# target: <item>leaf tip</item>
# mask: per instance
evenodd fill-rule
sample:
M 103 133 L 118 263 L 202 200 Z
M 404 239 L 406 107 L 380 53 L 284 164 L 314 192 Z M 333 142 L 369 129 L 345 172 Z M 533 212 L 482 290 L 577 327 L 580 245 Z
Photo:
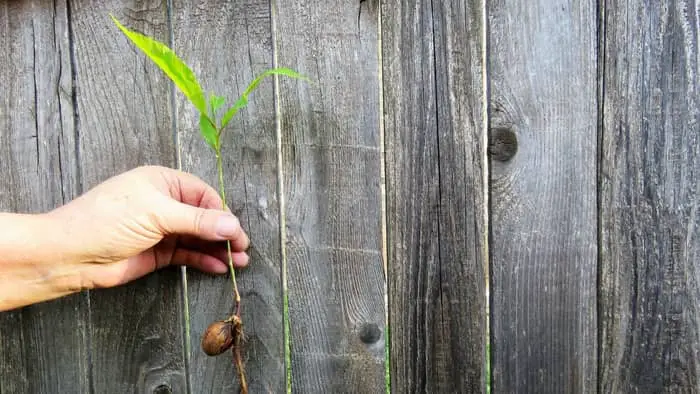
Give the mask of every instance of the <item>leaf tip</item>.
M 122 26 L 122 25 L 114 15 L 111 12 L 107 14 L 109 15 L 109 16 L 116 25 L 121 28 Z

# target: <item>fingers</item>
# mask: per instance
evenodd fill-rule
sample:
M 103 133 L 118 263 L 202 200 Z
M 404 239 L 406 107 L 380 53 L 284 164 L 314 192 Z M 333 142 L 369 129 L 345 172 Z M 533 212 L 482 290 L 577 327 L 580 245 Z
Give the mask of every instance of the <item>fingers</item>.
M 189 236 L 178 236 L 177 250 L 178 249 L 188 250 L 205 254 L 213 257 L 228 265 L 229 254 L 225 242 L 212 242 Z M 234 268 L 242 268 L 248 265 L 249 259 L 247 252 L 241 251 L 237 252 L 233 251 L 232 256 Z
M 184 265 L 211 274 L 226 274 L 229 270 L 226 256 L 223 260 L 218 256 L 199 251 L 182 248 L 177 248 L 169 261 L 158 264 L 158 258 L 152 250 L 148 253 L 112 263 L 104 264 L 98 263 L 87 266 L 84 270 L 84 277 L 88 279 L 92 288 L 109 288 L 125 284 L 142 277 L 152 272 L 156 269 L 160 269 L 168 265 Z M 234 252 L 232 256 L 234 268 L 241 268 L 247 265 L 249 258 L 245 252 Z
M 243 230 L 237 217 L 229 213 L 216 209 L 199 208 L 172 200 L 167 200 L 161 204 L 161 213 L 158 217 L 158 224 L 166 235 L 176 234 L 187 235 L 210 241 L 221 241 L 230 240 L 233 251 L 245 251 L 248 247 L 250 242 L 248 236 Z
M 185 249 L 180 248 L 175 252 L 171 261 L 171 264 L 188 266 L 204 272 L 215 274 L 223 274 L 228 272 L 228 263 L 216 257 L 202 252 Z M 242 252 L 238 252 L 236 253 L 232 253 L 234 268 L 239 268 L 248 264 L 248 256 Z
M 109 288 L 125 284 L 142 277 L 152 272 L 154 268 L 154 264 L 152 263 L 153 255 L 146 256 L 137 256 L 132 258 L 106 264 L 100 263 L 89 264 L 83 271 L 83 275 L 88 281 L 90 285 L 89 288 Z
M 211 209 L 222 209 L 222 201 L 218 192 L 208 184 L 198 177 L 192 174 L 182 171 L 172 170 L 167 174 L 174 178 L 170 180 L 172 186 L 177 189 L 175 194 L 171 188 L 171 197 L 175 198 L 179 198 L 181 202 L 190 205 Z
M 202 248 L 192 248 L 189 250 L 195 250 L 207 254 L 216 258 L 228 264 L 228 252 L 226 246 L 216 245 Z M 248 264 L 249 256 L 246 252 L 233 252 L 232 250 L 231 256 L 232 254 L 233 263 L 235 268 L 240 268 L 244 267 Z
M 224 262 L 228 262 L 228 251 L 225 242 L 212 242 L 203 240 L 189 236 L 178 236 L 178 243 L 179 247 L 201 252 L 217 258 Z M 245 252 L 232 252 L 235 253 L 247 253 Z

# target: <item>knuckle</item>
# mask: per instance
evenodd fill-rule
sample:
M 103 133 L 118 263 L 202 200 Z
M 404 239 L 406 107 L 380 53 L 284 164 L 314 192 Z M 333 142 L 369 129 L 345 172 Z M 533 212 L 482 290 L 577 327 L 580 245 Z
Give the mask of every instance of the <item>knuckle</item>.
M 198 209 L 194 217 L 193 229 L 195 233 L 199 234 L 202 230 L 204 221 L 206 215 L 206 211 L 201 209 Z

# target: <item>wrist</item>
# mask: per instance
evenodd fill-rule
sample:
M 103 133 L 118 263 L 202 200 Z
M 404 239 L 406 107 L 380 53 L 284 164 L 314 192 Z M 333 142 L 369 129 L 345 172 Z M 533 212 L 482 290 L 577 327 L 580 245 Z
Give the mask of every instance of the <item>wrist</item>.
M 64 296 L 81 290 L 81 277 L 79 269 L 79 256 L 72 252 L 65 240 L 68 235 L 61 224 L 52 214 L 16 214 L 0 213 L 0 284 L 0 310 L 12 309 Z

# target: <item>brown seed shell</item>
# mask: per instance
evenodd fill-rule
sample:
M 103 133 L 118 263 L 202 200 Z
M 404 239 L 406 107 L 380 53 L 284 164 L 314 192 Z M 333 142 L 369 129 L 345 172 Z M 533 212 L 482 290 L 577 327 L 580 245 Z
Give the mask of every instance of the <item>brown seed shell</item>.
M 212 356 L 220 355 L 232 346 L 234 340 L 233 331 L 233 324 L 229 321 L 218 321 L 213 323 L 208 327 L 203 336 L 201 345 L 203 350 L 207 355 Z

